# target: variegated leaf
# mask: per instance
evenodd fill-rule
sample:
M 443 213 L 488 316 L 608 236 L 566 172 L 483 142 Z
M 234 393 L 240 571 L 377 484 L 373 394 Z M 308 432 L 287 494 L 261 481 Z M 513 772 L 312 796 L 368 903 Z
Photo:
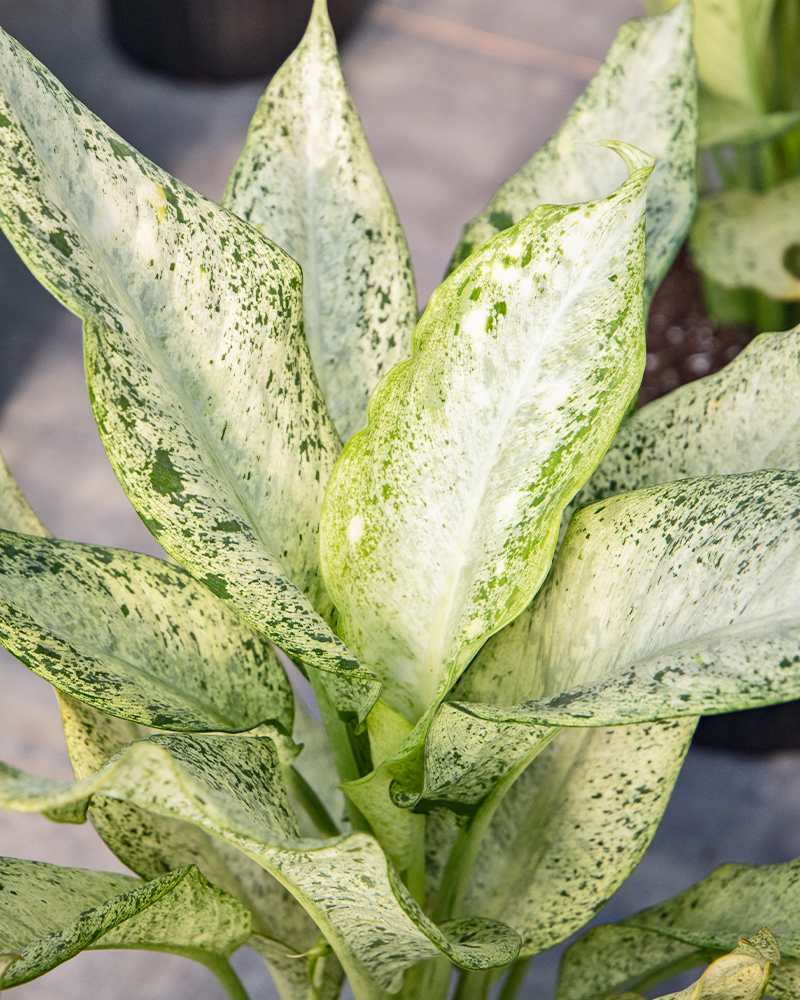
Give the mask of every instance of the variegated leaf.
M 0 950 L 20 955 L 3 973 L 0 964 L 0 986 L 11 987 L 33 980 L 88 948 L 137 948 L 167 951 L 190 957 L 208 966 L 226 985 L 237 984 L 240 997 L 245 995 L 226 959 L 250 936 L 250 917 L 244 905 L 208 883 L 193 865 L 173 872 L 149 882 L 122 875 L 68 868 L 30 861 L 2 858 L 0 862 Z
M 308 978 L 305 964 L 292 957 L 313 947 L 320 933 L 308 914 L 276 879 L 244 854 L 198 827 L 173 817 L 147 811 L 129 802 L 97 793 L 92 796 L 87 816 L 107 845 L 125 864 L 144 879 L 156 878 L 176 868 L 194 863 L 210 882 L 241 900 L 251 912 L 253 930 L 258 940 L 250 939 L 249 944 L 264 957 L 286 1000 L 307 1000 Z M 146 734 L 142 727 L 103 714 L 64 695 L 59 695 L 67 746 L 75 775 L 79 780 L 89 777 L 102 768 L 122 748 Z M 336 980 L 337 959 L 331 957 L 327 973 L 328 979 Z M 305 981 L 305 992 L 299 987 Z
M 355 834 L 328 841 L 297 841 L 295 824 L 281 779 L 277 753 L 271 740 L 229 736 L 157 735 L 130 745 L 94 775 L 73 784 L 32 777 L 3 765 L 0 780 L 0 806 L 20 811 L 46 811 L 101 793 L 133 803 L 145 810 L 194 823 L 243 851 L 279 879 L 306 909 L 335 950 L 358 999 L 377 997 L 376 990 L 397 991 L 406 967 L 443 953 L 461 967 L 477 969 L 506 966 L 517 957 L 520 938 L 504 924 L 490 920 L 466 919 L 437 926 L 428 919 L 397 876 L 377 842 L 367 834 Z M 376 933 L 376 914 L 380 914 L 380 933 Z
M 695 12 L 694 43 L 697 54 L 700 79 L 710 90 L 721 96 L 748 106 L 757 111 L 764 111 L 759 72 L 763 69 L 775 0 L 693 0 Z M 661 12 L 676 5 L 677 0 L 643 0 L 645 8 L 654 13 Z
M 537 739 L 539 726 L 604 726 L 717 713 L 800 698 L 800 474 L 777 471 L 677 482 L 605 500 L 574 515 L 550 577 L 533 603 L 514 624 L 491 639 L 480 652 L 454 696 L 468 701 L 453 703 L 443 722 L 450 742 L 475 729 L 475 718 L 498 725 L 485 727 L 482 739 L 499 739 L 511 724 L 530 723 Z M 498 772 L 501 763 L 480 761 L 488 781 Z M 506 768 L 520 754 L 508 739 Z M 517 705 L 498 707 L 499 698 Z M 428 739 L 436 739 L 437 720 Z M 469 776 L 479 788 L 479 773 Z
M 292 654 L 319 667 L 363 677 L 365 673 L 315 610 L 328 615 L 331 605 L 318 571 L 317 524 L 324 488 L 340 446 L 314 376 L 303 332 L 300 269 L 287 255 L 244 222 L 176 181 L 136 152 L 78 102 L 20 45 L 3 33 L 0 40 L 0 225 L 35 274 L 66 306 L 84 318 L 87 377 L 100 434 L 122 484 L 144 521 L 166 549 L 221 599 Z M 363 717 L 370 703 L 355 706 Z
M 469 884 L 462 912 L 501 916 L 523 939 L 521 955 L 534 955 L 554 945 L 584 925 L 610 897 L 636 866 L 653 836 L 667 804 L 694 729 L 695 720 L 683 719 L 626 727 L 563 730 L 513 784 L 497 810 L 479 852 Z
M 385 684 L 384 700 L 414 722 L 448 689 L 488 635 L 516 616 L 535 593 L 550 565 L 562 508 L 599 461 L 640 381 L 643 357 L 644 201 L 652 160 L 633 148 L 612 143 L 631 166 L 631 177 L 613 195 L 592 205 L 541 208 L 479 250 L 436 291 L 415 333 L 413 359 L 395 368 L 381 383 L 369 403 L 368 426 L 347 444 L 329 484 L 321 523 L 321 547 L 325 578 L 340 613 L 339 632 Z
M 800 328 L 788 332 L 760 334 L 732 363 L 717 373 L 691 383 L 643 407 L 621 426 L 613 443 L 591 479 L 573 501 L 572 507 L 583 506 L 619 493 L 691 477 L 751 472 L 761 469 L 800 469 Z
M 738 938 L 752 935 L 763 925 L 767 925 L 777 939 L 782 956 L 792 959 L 800 958 L 800 860 L 782 864 L 758 866 L 738 864 L 723 865 L 709 876 L 671 899 L 636 914 L 615 925 L 601 925 L 590 930 L 566 951 L 562 965 L 557 996 L 558 1000 L 583 1000 L 596 994 L 652 985 L 682 969 L 710 961 L 734 948 Z M 777 985 L 780 980 L 782 964 L 772 972 Z M 796 963 L 788 962 L 790 969 L 796 968 Z
M 373 160 L 362 127 L 343 80 L 325 0 L 316 0 L 307 32 L 301 43 L 273 78 L 256 111 L 244 149 L 221 202 L 256 227 L 290 254 L 302 267 L 305 328 L 315 369 L 333 420 L 344 442 L 364 425 L 368 398 L 378 381 L 393 365 L 408 357 L 417 314 L 416 296 L 408 249 L 392 200 Z
M 800 207 L 800 178 L 790 178 L 763 192 L 735 189 L 700 198 L 690 236 L 690 245 L 694 262 L 706 276 L 726 288 L 753 288 L 773 298 L 794 301 L 800 300 L 800 279 L 784 265 L 787 251 L 800 243 L 800 228 L 796 222 Z
M 698 147 L 703 148 L 726 144 L 747 145 L 772 141 L 800 124 L 800 111 L 779 111 L 768 114 L 759 114 L 749 107 L 719 96 L 701 87 L 698 96 Z
M 60 690 L 110 714 L 162 729 L 190 731 L 236 731 L 271 722 L 291 733 L 294 698 L 286 674 L 269 642 L 183 570 L 149 556 L 101 547 L 0 531 L 0 641 L 21 661 Z
M 537 206 L 547 203 L 562 204 L 596 200 L 615 188 L 624 176 L 619 163 L 606 153 L 602 158 L 586 144 L 606 139 L 618 139 L 635 145 L 655 157 L 656 163 L 647 196 L 647 268 L 645 282 L 646 307 L 677 252 L 692 220 L 696 198 L 695 158 L 697 101 L 694 56 L 691 40 L 691 7 L 688 0 L 667 15 L 631 21 L 622 27 L 600 71 L 576 103 L 556 135 L 498 191 L 484 211 L 468 224 L 451 263 L 451 269 L 498 232 L 522 219 Z

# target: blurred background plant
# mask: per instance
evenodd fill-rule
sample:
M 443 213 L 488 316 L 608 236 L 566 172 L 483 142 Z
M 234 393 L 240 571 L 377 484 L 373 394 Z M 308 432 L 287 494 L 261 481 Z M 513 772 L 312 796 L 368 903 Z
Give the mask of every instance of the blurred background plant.
M 800 321 L 800 4 L 797 0 L 695 0 L 695 47 L 697 52 L 700 82 L 698 134 L 700 201 L 690 237 L 691 256 L 701 275 L 706 311 L 718 325 L 747 324 L 756 332 L 787 329 Z M 642 0 L 651 14 L 673 7 L 672 0 Z

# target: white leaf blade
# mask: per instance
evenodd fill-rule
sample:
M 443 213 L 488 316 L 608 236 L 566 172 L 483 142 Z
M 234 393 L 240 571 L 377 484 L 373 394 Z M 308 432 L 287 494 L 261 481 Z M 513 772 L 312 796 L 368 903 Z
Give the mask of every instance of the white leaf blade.
M 391 199 L 376 166 L 343 79 L 324 0 L 316 0 L 305 38 L 272 80 L 260 102 L 242 152 L 221 202 L 287 251 L 302 266 L 305 326 L 315 370 L 333 419 L 343 442 L 364 425 L 368 398 L 381 376 L 410 354 L 411 337 L 417 318 L 416 294 L 406 241 Z
M 328 486 L 321 527 L 321 550 L 326 581 L 340 612 L 339 632 L 386 684 L 384 701 L 414 721 L 450 686 L 483 639 L 521 611 L 546 574 L 555 541 L 555 519 L 571 491 L 594 468 L 638 385 L 642 363 L 643 208 L 651 160 L 638 151 L 614 144 L 631 163 L 632 176 L 617 192 L 593 206 L 544 207 L 479 251 L 436 292 L 415 334 L 413 359 L 397 368 L 380 384 L 370 404 L 367 428 L 349 443 Z M 456 478 L 431 477 L 431 468 L 451 468 Z M 539 432 L 533 441 L 527 430 L 533 422 Z
M 539 954 L 584 925 L 630 874 L 652 839 L 667 803 L 691 739 L 696 720 L 686 719 L 636 726 L 562 731 L 513 785 L 498 809 L 477 859 L 464 911 L 498 915 L 522 937 L 522 956 Z M 592 878 L 586 878 L 587 862 L 591 865 Z
M 623 178 L 619 165 L 610 155 L 599 160 L 585 144 L 613 137 L 643 149 L 657 159 L 647 201 L 647 274 L 645 282 L 645 300 L 648 304 L 684 238 L 692 218 L 696 200 L 695 159 L 697 99 L 695 77 L 695 60 L 691 39 L 691 6 L 687 1 L 665 16 L 630 21 L 622 27 L 598 75 L 578 100 L 558 133 L 498 191 L 485 210 L 467 225 L 450 267 L 457 265 L 484 242 L 544 203 L 560 204 L 596 200 L 615 188 Z
M 0 528 L 13 531 L 45 537 L 49 537 L 51 532 L 41 523 L 11 474 L 1 454 L 0 456 Z
M 225 961 L 250 935 L 250 915 L 240 903 L 207 882 L 193 865 L 147 882 L 123 875 L 66 868 L 37 862 L 3 858 L 0 862 L 0 913 L 0 949 L 14 950 L 19 956 L 0 977 L 3 986 L 12 987 L 33 980 L 87 948 L 156 948 L 201 959 L 204 953 Z
M 794 472 L 768 471 L 740 475 L 681 481 L 615 497 L 582 509 L 575 515 L 546 585 L 512 630 L 496 635 L 475 660 L 478 687 L 486 689 L 492 677 L 503 676 L 527 656 L 526 701 L 514 708 L 468 707 L 469 713 L 506 722 L 587 726 L 696 715 L 785 701 L 800 695 L 800 546 L 795 526 L 800 513 L 800 476 Z M 611 579 L 617 581 L 612 602 L 608 600 Z

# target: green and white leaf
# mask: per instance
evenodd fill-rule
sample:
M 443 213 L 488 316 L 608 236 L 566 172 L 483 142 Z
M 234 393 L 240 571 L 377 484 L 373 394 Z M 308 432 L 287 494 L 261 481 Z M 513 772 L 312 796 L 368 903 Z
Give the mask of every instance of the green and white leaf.
M 619 887 L 639 861 L 654 834 L 670 796 L 692 736 L 696 720 L 682 719 L 625 727 L 564 730 L 547 746 L 511 787 L 494 816 L 474 866 L 462 912 L 502 917 L 523 939 L 521 955 L 539 954 L 583 926 Z
M 722 97 L 746 105 L 759 112 L 763 111 L 762 82 L 759 77 L 765 59 L 775 0 L 693 0 L 695 14 L 694 37 L 700 80 L 710 90 Z M 659 13 L 674 6 L 677 0 L 643 0 L 645 8 L 652 13 Z
M 0 861 L 0 951 L 20 955 L 3 973 L 0 966 L 0 984 L 7 988 L 31 981 L 88 948 L 137 948 L 169 951 L 204 962 L 221 978 L 239 983 L 226 960 L 250 935 L 250 916 L 244 905 L 209 883 L 192 865 L 146 883 L 128 876 L 70 868 L 3 857 Z
M 735 947 L 738 938 L 751 935 L 765 923 L 776 937 L 784 960 L 773 971 L 769 994 L 774 997 L 773 986 L 779 985 L 784 964 L 788 978 L 797 967 L 790 959 L 800 959 L 800 860 L 783 864 L 758 866 L 735 864 L 724 865 L 703 880 L 669 900 L 638 913 L 614 925 L 601 925 L 590 930 L 567 950 L 562 963 L 557 996 L 558 1000 L 582 1000 L 596 994 L 631 988 L 648 988 L 675 972 L 709 961 Z
M 367 428 L 348 443 L 329 484 L 321 522 L 321 552 L 326 582 L 340 612 L 339 633 L 385 684 L 383 700 L 415 722 L 452 684 L 486 638 L 519 613 L 541 584 L 552 558 L 561 510 L 603 455 L 639 383 L 643 359 L 644 200 L 652 161 L 637 150 L 613 143 L 632 168 L 631 176 L 615 193 L 593 205 L 542 207 L 474 254 L 435 293 L 415 333 L 413 359 L 397 367 L 381 382 L 370 403 Z
M 692 219 L 696 200 L 695 158 L 697 98 L 694 54 L 691 42 L 692 10 L 687 1 L 665 16 L 631 20 L 621 28 L 602 68 L 573 107 L 557 134 L 500 189 L 483 212 L 468 224 L 451 263 L 451 269 L 495 234 L 522 219 L 538 205 L 595 201 L 619 186 L 624 176 L 620 164 L 609 154 L 599 153 L 588 144 L 607 139 L 622 140 L 650 153 L 656 161 L 647 196 L 647 269 L 645 283 L 646 307 L 684 239 Z
M 326 841 L 297 841 L 295 823 L 281 779 L 279 757 L 271 740 L 230 736 L 157 735 L 128 746 L 94 776 L 72 784 L 31 777 L 4 765 L 0 782 L 0 807 L 23 811 L 48 811 L 99 793 L 133 803 L 145 810 L 194 823 L 247 854 L 277 878 L 305 908 L 335 950 L 358 999 L 377 996 L 376 989 L 397 991 L 406 967 L 443 953 L 461 967 L 477 969 L 504 966 L 515 960 L 520 945 L 517 935 L 502 923 L 474 919 L 455 921 L 438 928 L 427 918 L 397 876 L 375 839 L 363 833 Z M 376 933 L 376 915 L 380 915 L 380 933 Z
M 10 472 L 1 454 L 0 457 L 0 529 L 45 537 L 50 537 L 50 531 L 41 523 Z
M 316 0 L 308 29 L 299 46 L 272 79 L 257 108 L 245 145 L 221 203 L 248 221 L 285 250 L 302 266 L 305 328 L 314 367 L 332 417 L 343 442 L 365 424 L 367 401 L 377 382 L 392 366 L 410 356 L 412 334 L 417 320 L 417 301 L 408 248 L 394 205 L 372 157 L 364 132 L 343 80 L 325 0 Z
M 128 802 L 97 793 L 91 799 L 88 815 L 93 825 L 110 849 L 129 867 L 144 879 L 152 879 L 188 864 L 195 864 L 209 881 L 242 901 L 250 909 L 255 937 L 247 942 L 265 958 L 284 1000 L 307 1000 L 308 969 L 293 956 L 306 952 L 317 940 L 319 931 L 307 913 L 276 879 L 246 855 L 200 828 L 173 817 L 149 812 Z M 145 735 L 144 729 L 132 723 L 110 717 L 64 695 L 59 695 L 67 745 L 76 777 L 80 780 L 91 776 L 123 747 Z M 327 981 L 341 980 L 342 972 L 336 959 L 331 956 L 326 967 Z
M 800 124 L 800 111 L 784 111 L 762 114 L 745 105 L 718 95 L 701 87 L 698 96 L 698 148 L 704 148 L 727 144 L 738 145 L 749 145 L 772 141 Z
M 315 379 L 303 332 L 300 269 L 287 255 L 244 222 L 178 182 L 136 152 L 79 103 L 19 44 L 3 33 L 0 44 L 0 225 L 34 273 L 66 306 L 84 318 L 87 377 L 98 427 L 117 475 L 143 519 L 168 552 L 236 611 L 292 654 L 323 669 L 365 675 L 321 617 L 332 610 L 318 570 L 317 525 L 324 488 L 340 446 Z M 370 704 L 357 706 L 363 717 Z
M 791 472 L 773 471 L 684 481 L 621 495 L 576 512 L 548 579 L 534 601 L 517 620 L 488 641 L 465 674 L 446 710 L 434 720 L 427 740 L 427 796 L 436 801 L 446 792 L 458 802 L 479 801 L 501 775 L 545 736 L 542 726 L 607 726 L 716 713 L 800 698 L 800 544 L 796 524 L 800 511 L 800 475 Z M 446 747 L 470 747 L 456 761 Z M 519 724 L 533 727 L 527 740 L 519 738 Z
M 734 189 L 700 199 L 690 236 L 690 243 L 693 260 L 705 275 L 726 288 L 754 288 L 773 298 L 794 301 L 800 300 L 800 281 L 785 265 L 786 252 L 800 244 L 800 227 L 796 221 L 800 209 L 800 178 L 790 178 L 763 192 Z
M 161 729 L 192 731 L 232 731 L 250 729 L 267 721 L 291 733 L 294 696 L 283 668 L 267 640 L 180 568 L 148 556 L 115 549 L 0 531 L 0 642 L 27 666 L 59 689 L 103 711 Z
M 611 498 L 575 513 L 547 584 L 511 631 L 498 634 L 478 655 L 475 681 L 464 683 L 471 701 L 492 684 L 492 678 L 519 677 L 527 701 L 513 709 L 463 705 L 464 712 L 488 719 L 564 726 L 610 725 L 713 713 L 777 703 L 800 696 L 800 476 L 795 472 L 767 471 L 741 475 L 681 481 Z M 609 580 L 617 581 L 610 599 Z
M 770 469 L 800 469 L 800 328 L 786 332 L 760 334 L 736 359 L 719 372 L 686 385 L 646 405 L 622 424 L 612 445 L 590 480 L 574 499 L 572 507 L 584 506 L 618 493 L 643 488 L 678 479 Z

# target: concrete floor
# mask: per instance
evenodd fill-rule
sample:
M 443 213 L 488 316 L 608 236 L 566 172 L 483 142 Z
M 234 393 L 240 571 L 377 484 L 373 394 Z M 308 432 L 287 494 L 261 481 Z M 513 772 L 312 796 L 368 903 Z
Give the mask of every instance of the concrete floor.
M 345 73 L 377 159 L 395 199 L 409 240 L 423 303 L 438 282 L 464 223 L 481 209 L 500 183 L 534 152 L 556 128 L 624 20 L 641 13 L 636 0 L 398 0 L 376 4 L 343 53 Z M 0 449 L 43 520 L 59 536 L 155 553 L 159 551 L 119 489 L 96 436 L 83 380 L 79 324 L 39 287 L 3 241 L 0 254 Z M 0 24 L 27 45 L 79 98 L 152 159 L 209 196 L 218 197 L 238 153 L 263 82 L 220 86 L 169 82 L 136 68 L 112 48 L 98 0 L 0 0 Z M 800 855 L 800 770 L 796 753 L 752 758 L 693 749 L 657 837 L 636 873 L 608 906 L 605 916 L 613 920 L 683 889 L 724 861 L 778 862 Z M 21 1000 L 75 1000 L 90 995 L 97 1000 L 175 1000 L 223 996 L 206 969 L 166 955 L 127 953 L 87 953 L 13 994 Z M 5 654 L 0 655 L 0 760 L 51 777 L 71 778 L 51 689 Z M 0 814 L 0 854 L 108 870 L 123 870 L 89 827 L 56 827 L 40 817 Z M 258 959 L 243 951 L 236 961 L 254 1000 L 276 997 Z M 557 959 L 552 953 L 533 963 L 524 996 L 551 996 Z

